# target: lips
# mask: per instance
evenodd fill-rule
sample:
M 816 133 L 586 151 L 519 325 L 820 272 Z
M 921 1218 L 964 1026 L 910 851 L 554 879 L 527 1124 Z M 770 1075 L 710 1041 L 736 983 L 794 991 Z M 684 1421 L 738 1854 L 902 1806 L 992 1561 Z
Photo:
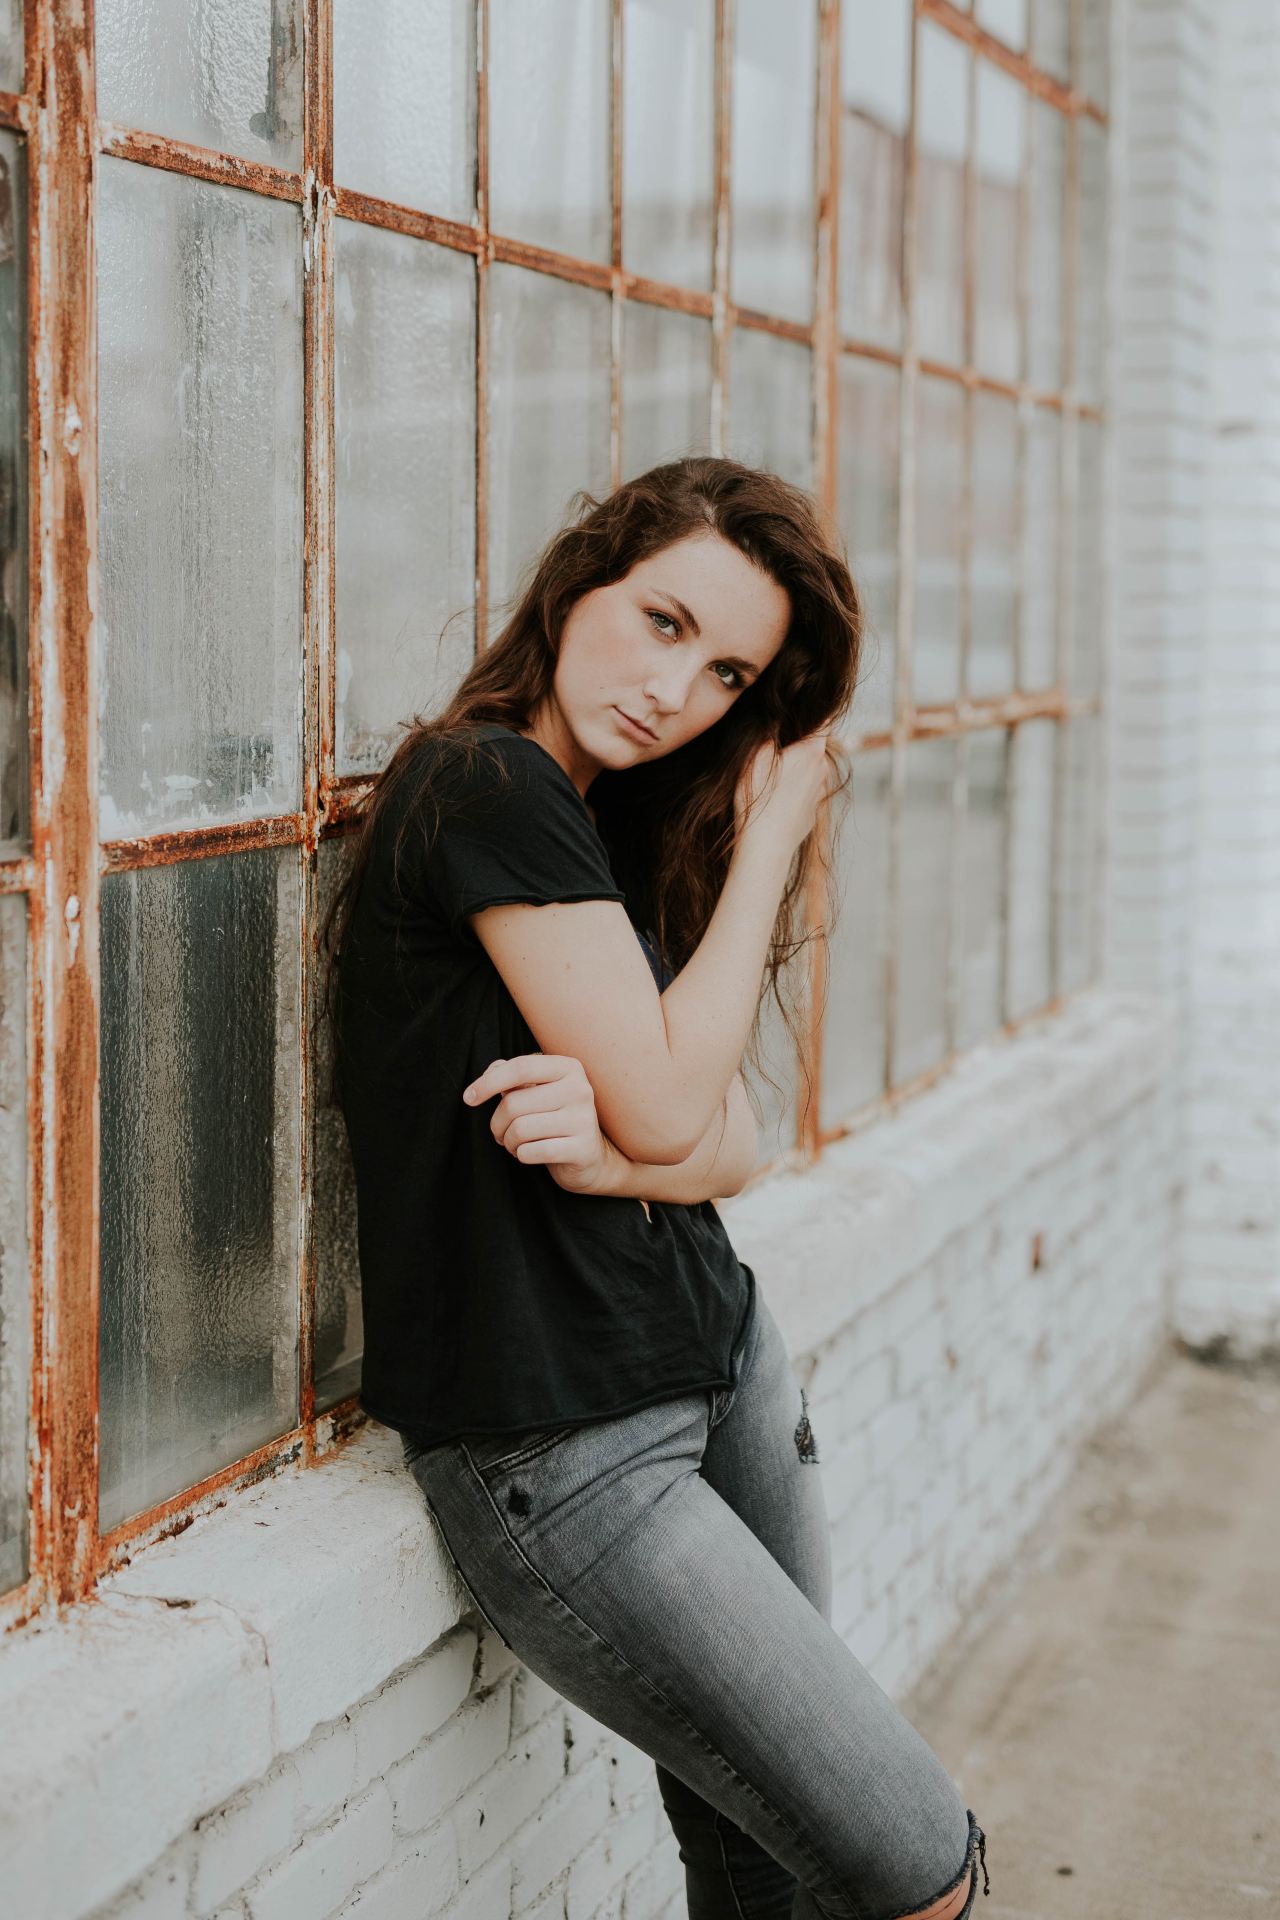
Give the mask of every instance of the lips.
M 637 728 L 650 739 L 656 741 L 658 737 L 649 729 L 619 708 L 614 709 L 633 726 Z

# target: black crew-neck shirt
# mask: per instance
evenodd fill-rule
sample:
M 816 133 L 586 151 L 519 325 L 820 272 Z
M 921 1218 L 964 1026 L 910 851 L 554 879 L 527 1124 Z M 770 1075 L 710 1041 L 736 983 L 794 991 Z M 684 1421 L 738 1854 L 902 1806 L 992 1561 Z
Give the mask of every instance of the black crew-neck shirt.
M 342 943 L 337 1000 L 340 1090 L 355 1171 L 364 1327 L 361 1405 L 372 1416 L 430 1446 L 469 1431 L 511 1432 L 620 1414 L 680 1392 L 731 1385 L 733 1351 L 753 1306 L 755 1275 L 737 1258 L 714 1204 L 667 1204 L 566 1192 L 545 1166 L 519 1163 L 490 1133 L 493 1099 L 469 1108 L 460 1094 L 493 1060 L 542 1050 L 465 917 L 495 903 L 625 900 L 587 805 L 568 774 L 542 745 L 501 724 L 468 728 L 480 751 L 470 770 L 456 738 L 428 737 L 416 751 L 429 756 L 440 813 L 431 843 L 416 819 L 408 823 L 393 881 L 392 846 L 419 769 L 413 767 L 384 812 Z M 636 928 L 660 989 L 667 983 L 642 932 Z

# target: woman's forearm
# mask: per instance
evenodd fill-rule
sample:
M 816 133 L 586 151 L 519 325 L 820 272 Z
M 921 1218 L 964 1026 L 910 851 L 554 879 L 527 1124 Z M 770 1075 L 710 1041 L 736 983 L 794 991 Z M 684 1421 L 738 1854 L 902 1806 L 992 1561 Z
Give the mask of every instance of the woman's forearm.
M 758 1157 L 758 1132 L 742 1078 L 738 1072 L 693 1153 L 675 1164 L 655 1164 L 631 1161 L 614 1146 L 609 1191 L 613 1196 L 693 1206 L 705 1200 L 728 1197 L 739 1191 L 756 1166 Z

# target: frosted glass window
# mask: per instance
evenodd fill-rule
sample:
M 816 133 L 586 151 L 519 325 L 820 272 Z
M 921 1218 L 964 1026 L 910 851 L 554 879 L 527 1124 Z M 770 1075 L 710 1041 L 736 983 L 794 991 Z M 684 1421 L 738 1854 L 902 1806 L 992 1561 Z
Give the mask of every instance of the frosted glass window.
M 910 108 L 911 7 L 907 0 L 845 0 L 841 16 L 841 188 L 838 262 L 840 325 L 844 334 L 891 348 L 899 345 L 902 320 L 903 225 L 907 133 Z
M 917 273 L 914 301 L 918 349 L 924 357 L 958 365 L 964 358 L 965 165 L 968 146 L 969 52 L 954 36 L 922 19 L 917 28 L 918 67 L 917 174 Z
M 839 361 L 840 411 L 838 442 L 839 518 L 863 604 L 865 623 L 859 685 L 855 698 L 854 723 L 861 732 L 887 727 L 892 722 L 898 577 L 900 376 L 897 369 L 856 355 L 843 355 Z
M 0 88 L 16 93 L 24 91 L 24 61 L 23 0 L 0 0 Z
M 0 1593 L 23 1582 L 28 1572 L 28 1414 L 31 1386 L 31 1309 L 26 1224 L 27 1155 L 26 1024 L 26 898 L 22 895 L 0 895 Z
M 1011 48 L 1021 51 L 1026 47 L 1029 0 L 974 0 L 978 24 L 987 32 L 998 38 Z
M 1034 63 L 1060 81 L 1065 82 L 1069 79 L 1072 0 L 1031 0 L 1031 57 Z
M 97 105 L 102 119 L 287 168 L 299 169 L 302 161 L 303 79 L 303 0 L 94 0 Z
M 476 72 L 473 0 L 380 0 L 372 7 L 360 0 L 333 0 L 333 110 L 334 174 L 337 185 L 468 223 L 475 217 L 475 118 Z
M 898 989 L 893 1074 L 895 1085 L 939 1064 L 946 1053 L 945 1007 L 951 880 L 953 791 L 956 767 L 956 742 L 949 739 L 912 741 L 906 749 L 906 784 L 900 855 L 897 970 Z
M 1018 571 L 1019 426 L 1016 404 L 1002 396 L 979 390 L 972 397 L 972 553 L 970 577 L 970 637 L 968 657 L 968 692 L 975 697 L 1001 696 L 1014 690 Z
M 1066 786 L 1063 829 L 1063 857 L 1059 960 L 1056 990 L 1065 993 L 1080 987 L 1093 977 L 1096 928 L 1098 866 L 1098 829 L 1101 800 L 1100 719 L 1095 715 L 1080 715 L 1066 722 Z
M 591 259 L 608 260 L 611 248 L 611 9 L 595 0 L 490 0 L 489 145 L 490 224 L 494 232 Z
M 101 895 L 101 1526 L 108 1529 L 263 1445 L 296 1423 L 299 1140 L 299 849 L 289 847 L 105 875 Z
M 965 393 L 957 384 L 921 376 L 916 389 L 916 479 L 915 606 L 912 677 L 916 705 L 940 704 L 954 700 L 960 692 L 960 646 L 964 543 Z
M 1028 311 L 1028 380 L 1041 391 L 1057 391 L 1063 384 L 1064 238 L 1067 126 L 1064 116 L 1043 102 L 1031 102 L 1031 148 L 1029 174 L 1030 212 Z
M 626 0 L 623 32 L 624 62 L 622 226 L 624 264 L 633 272 L 700 291 L 710 290 L 714 225 L 714 64 L 715 14 L 712 0 Z
M 312 1243 L 315 1278 L 314 1374 L 317 1412 L 323 1411 L 358 1391 L 363 1339 L 362 1310 L 357 1235 L 357 1200 L 349 1140 L 333 1080 L 334 1043 L 332 1022 L 320 1003 L 326 962 L 312 947 L 312 1003 L 317 1011 L 311 1025 L 313 1109 L 312 1152 Z M 350 832 L 320 842 L 317 865 L 317 929 L 323 929 L 334 895 L 349 873 L 357 837 Z
M 1079 0 L 1079 17 L 1074 76 L 1075 85 L 1095 104 L 1102 107 L 1107 105 L 1109 89 L 1109 58 L 1110 0 Z
M 1019 1019 L 1045 1003 L 1051 995 L 1050 909 L 1053 843 L 1054 768 L 1056 723 L 1048 718 L 1026 721 L 1014 731 L 1013 751 L 1008 970 L 1008 1018 Z
M 1024 592 L 1020 639 L 1020 686 L 1027 691 L 1047 690 L 1056 683 L 1059 570 L 1061 428 L 1059 414 L 1048 408 L 1030 409 L 1024 445 Z
M 1006 824 L 1008 817 L 1007 773 L 1009 734 L 1003 730 L 970 734 L 963 743 L 968 761 L 962 844 L 958 872 L 960 895 L 958 918 L 959 965 L 956 1045 L 969 1046 L 991 1034 L 1001 1024 L 1002 972 L 1002 906 L 1004 894 Z
M 610 484 L 610 296 L 517 267 L 497 263 L 489 277 L 489 548 L 491 623 L 496 629 L 524 571 L 532 567 L 550 536 L 564 523 L 575 490 L 585 487 L 598 497 Z
M 808 346 L 757 330 L 738 327 L 732 335 L 730 351 L 729 455 L 749 465 L 764 467 L 805 488 L 812 485 L 812 435 L 811 356 Z
M 1018 83 L 985 62 L 979 62 L 977 76 L 975 277 L 974 282 L 974 362 L 982 372 L 1010 382 L 1020 377 L 1022 358 L 1019 287 L 1019 262 L 1026 135 L 1027 95 Z
M 98 221 L 100 390 L 101 830 L 104 838 L 285 810 L 300 805 L 299 744 L 302 683 L 303 408 L 300 211 L 285 203 L 105 156 L 100 160 Z
M 839 909 L 828 945 L 828 986 L 823 1030 L 822 1119 L 824 1128 L 839 1124 L 881 1093 L 884 1087 L 890 782 L 890 753 L 883 749 L 854 755 L 851 803 L 843 796 L 836 806 L 844 810 L 838 824 L 835 852 L 839 882 Z
M 9 131 L 0 129 L 0 636 L 0 844 L 26 843 L 28 836 L 28 607 L 27 526 L 28 508 L 26 414 L 27 372 L 26 294 L 26 181 L 25 146 Z
M 474 659 L 475 473 L 475 269 L 471 257 L 387 231 L 339 220 L 336 224 L 336 501 L 337 772 L 377 770 L 402 719 L 441 707 Z
M 710 322 L 679 312 L 628 301 L 623 312 L 622 423 L 624 477 L 633 476 L 664 460 L 710 450 L 712 343 Z
M 1102 428 L 1094 420 L 1080 419 L 1077 423 L 1077 478 L 1076 501 L 1073 644 L 1070 656 L 1070 683 L 1073 694 L 1089 696 L 1098 692 L 1101 677 L 1103 600 L 1102 589 L 1103 568 L 1102 467 Z
M 737 304 L 779 317 L 808 323 L 812 315 L 815 232 L 814 133 L 817 59 L 816 10 L 812 0 L 796 0 L 782 9 L 772 0 L 737 0 L 734 18 L 731 184 L 732 206 L 732 297 Z
M 1076 121 L 1079 162 L 1079 187 L 1074 386 L 1080 401 L 1098 405 L 1102 400 L 1103 310 L 1106 249 L 1107 191 L 1107 147 L 1104 133 L 1094 121 L 1082 117 Z

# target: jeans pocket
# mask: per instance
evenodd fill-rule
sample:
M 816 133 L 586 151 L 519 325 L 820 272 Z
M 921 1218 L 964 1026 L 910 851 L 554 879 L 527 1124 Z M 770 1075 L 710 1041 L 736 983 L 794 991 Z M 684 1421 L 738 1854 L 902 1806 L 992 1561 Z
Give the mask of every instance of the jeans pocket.
M 463 1443 L 477 1471 L 483 1479 L 516 1469 L 547 1452 L 577 1430 L 575 1424 L 562 1424 L 555 1426 L 532 1429 L 519 1434 L 478 1434 L 462 1436 Z

